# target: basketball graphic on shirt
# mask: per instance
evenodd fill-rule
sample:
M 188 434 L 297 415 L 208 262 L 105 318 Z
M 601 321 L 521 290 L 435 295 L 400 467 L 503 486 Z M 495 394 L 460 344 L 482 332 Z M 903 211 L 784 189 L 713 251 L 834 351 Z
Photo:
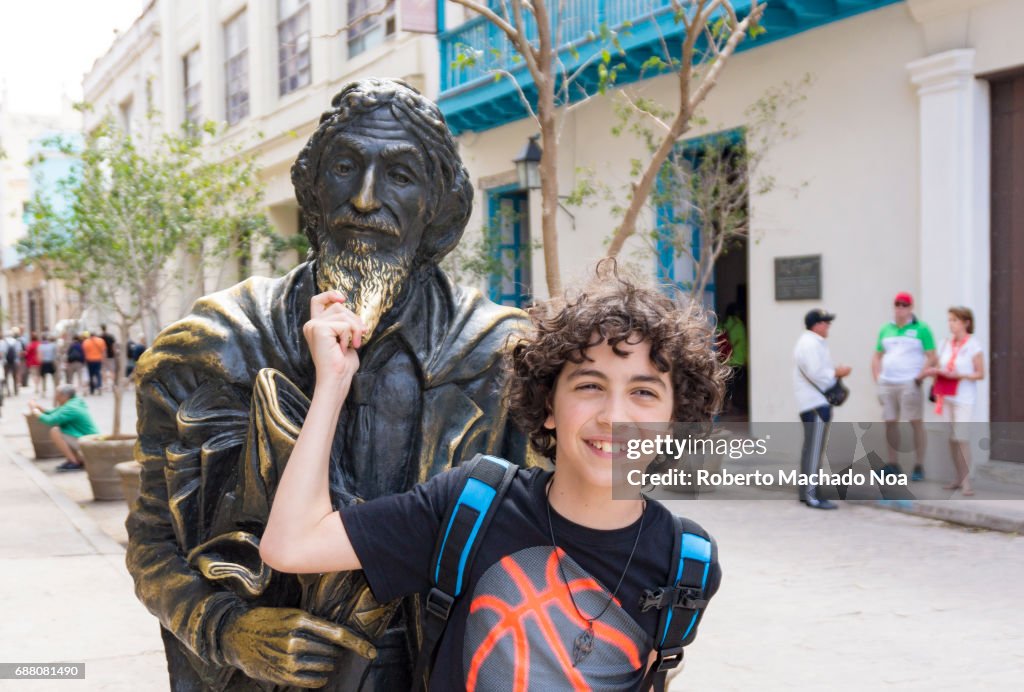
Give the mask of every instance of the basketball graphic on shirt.
M 557 556 L 550 546 L 534 546 L 507 556 L 487 569 L 477 583 L 471 601 L 466 626 L 463 659 L 467 690 L 513 690 L 517 692 L 561 690 L 619 690 L 636 686 L 642 678 L 646 661 L 642 659 L 652 646 L 649 635 L 614 601 L 594 624 L 593 651 L 573 667 L 573 651 L 577 638 L 588 627 L 570 601 L 569 588 L 581 613 L 588 619 L 598 615 L 606 605 L 611 594 L 559 548 Z

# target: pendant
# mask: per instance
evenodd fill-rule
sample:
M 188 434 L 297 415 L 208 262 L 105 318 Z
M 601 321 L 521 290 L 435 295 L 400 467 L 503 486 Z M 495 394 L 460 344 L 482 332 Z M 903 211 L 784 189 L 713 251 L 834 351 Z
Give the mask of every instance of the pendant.
M 584 630 L 575 638 L 573 646 L 573 667 L 576 667 L 587 658 L 593 650 L 594 640 L 594 632 L 592 622 L 587 622 L 587 629 Z

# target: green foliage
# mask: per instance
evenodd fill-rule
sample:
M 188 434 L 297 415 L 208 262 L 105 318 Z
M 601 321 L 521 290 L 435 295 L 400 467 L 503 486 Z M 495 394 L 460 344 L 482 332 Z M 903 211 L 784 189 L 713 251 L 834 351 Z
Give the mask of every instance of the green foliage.
M 93 304 L 113 312 L 126 330 L 145 317 L 158 315 L 159 301 L 178 277 L 170 267 L 177 252 L 183 252 L 205 263 L 222 263 L 227 257 L 247 254 L 251 250 L 243 240 L 273 235 L 261 207 L 262 195 L 255 162 L 236 151 L 214 151 L 204 144 L 202 133 L 217 134 L 215 125 L 178 135 L 164 135 L 151 142 L 137 141 L 108 121 L 91 133 L 82 147 L 58 139 L 50 145 L 77 161 L 72 173 L 58 184 L 57 194 L 36 194 L 30 202 L 28 231 L 17 247 L 26 262 L 40 265 L 49 277 L 61 279 Z
M 442 267 L 458 282 L 487 282 L 493 279 L 503 280 L 513 278 L 516 268 L 530 267 L 532 252 L 540 250 L 541 246 L 539 242 L 521 248 L 517 266 L 505 261 L 502 251 L 502 229 L 505 224 L 517 222 L 519 216 L 514 212 L 506 210 L 499 210 L 487 225 L 483 226 L 479 235 L 462 241 L 456 247 L 442 262 Z

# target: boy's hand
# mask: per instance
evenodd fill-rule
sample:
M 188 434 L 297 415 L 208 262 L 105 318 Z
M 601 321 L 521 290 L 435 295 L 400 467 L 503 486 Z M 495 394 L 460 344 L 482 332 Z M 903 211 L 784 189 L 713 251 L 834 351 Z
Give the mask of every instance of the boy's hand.
M 356 350 L 361 346 L 365 327 L 361 319 L 345 306 L 345 297 L 337 291 L 327 291 L 311 298 L 311 318 L 303 327 L 303 332 L 312 354 L 318 383 L 341 385 L 345 392 L 359 366 L 359 360 Z

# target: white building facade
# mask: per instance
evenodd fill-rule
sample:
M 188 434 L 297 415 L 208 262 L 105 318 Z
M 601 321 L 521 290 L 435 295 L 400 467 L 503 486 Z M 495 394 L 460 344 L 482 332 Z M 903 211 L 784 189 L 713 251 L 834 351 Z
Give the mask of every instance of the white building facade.
M 152 0 L 132 27 L 119 37 L 84 79 L 85 101 L 91 105 L 83 127 L 88 133 L 104 117 L 112 116 L 129 129 L 143 126 L 148 108 L 158 112 L 160 127 L 169 132 L 179 131 L 185 123 L 211 121 L 228 124 L 226 132 L 210 145 L 221 147 L 237 146 L 256 157 L 264 186 L 267 214 L 274 229 L 287 236 L 299 231 L 299 212 L 290 178 L 290 167 L 333 96 L 350 80 L 370 76 L 401 78 L 427 94 L 436 94 L 439 69 L 433 28 L 437 17 L 435 4 L 414 0 L 387 3 L 382 0 Z M 164 324 L 184 314 L 194 298 L 242 279 L 238 272 L 221 271 L 169 298 L 161 310 Z M 255 261 L 251 271 L 266 274 L 273 270 Z M 296 263 L 298 257 L 282 258 L 284 267 Z
M 739 298 L 746 306 L 750 344 L 750 419 L 764 421 L 795 420 L 791 355 L 806 310 L 823 305 L 839 314 L 829 342 L 836 360 L 853 365 L 851 400 L 837 412 L 841 420 L 876 420 L 881 416 L 869 367 L 879 328 L 892 317 L 893 296 L 903 290 L 915 294 L 917 314 L 943 339 L 949 305 L 973 308 L 990 375 L 979 387 L 978 419 L 1024 421 L 1024 373 L 1016 334 L 1024 323 L 1024 286 L 1015 283 L 1013 268 L 1024 260 L 1021 209 L 1024 156 L 1004 156 L 1023 148 L 1018 74 L 1024 74 L 1024 46 L 1012 33 L 1024 20 L 1024 3 L 1013 0 L 769 0 L 768 35 L 734 56 L 701 112 L 708 124 L 687 137 L 746 127 L 745 109 L 768 90 L 812 76 L 788 124 L 794 136 L 778 142 L 762 165 L 778 182 L 770 192 L 749 194 L 750 238 L 743 251 L 723 259 L 710 304 L 719 309 Z M 465 82 L 452 81 L 451 49 L 476 22 L 449 2 L 437 14 L 445 31 L 438 37 L 401 30 L 426 16 L 421 2 L 399 2 L 382 12 L 374 0 L 235 0 L 154 2 L 86 78 L 86 98 L 101 112 L 134 116 L 148 98 L 163 115 L 165 128 L 178 128 L 187 119 L 229 122 L 224 141 L 240 143 L 259 156 L 270 222 L 283 234 L 296 233 L 299 217 L 288 170 L 333 94 L 348 80 L 365 76 L 401 77 L 438 101 L 458 136 L 463 156 L 478 189 L 468 241 L 499 211 L 511 211 L 523 218 L 514 228 L 514 245 L 530 245 L 539 238 L 539 191 L 519 189 L 512 160 L 537 128 L 532 120 L 503 111 L 504 92 L 491 73 Z M 630 161 L 647 155 L 640 140 L 610 133 L 615 116 L 614 96 L 593 99 L 567 116 L 560 146 L 560 190 L 572 190 L 582 169 L 595 171 L 611 190 L 627 186 Z M 559 255 L 565 280 L 585 274 L 602 255 L 616 219 L 610 202 L 596 199 L 561 216 Z M 816 258 L 817 299 L 786 299 L 780 268 L 806 257 Z M 542 252 L 533 252 L 515 276 L 530 297 L 545 297 Z M 674 102 L 675 79 L 662 76 L 637 80 L 629 87 L 668 104 Z M 595 0 L 600 18 L 611 12 L 663 12 L 667 2 Z M 195 295 L 220 287 L 216 280 L 185 293 L 166 310 L 168 319 L 181 314 Z M 1006 439 L 998 444 L 1002 457 L 1024 460 L 1024 441 Z M 492 297 L 508 300 L 500 281 L 491 281 Z M 624 253 L 632 261 L 644 257 L 636 241 Z M 645 227 L 658 225 L 652 213 Z
M 806 310 L 823 305 L 838 314 L 829 342 L 836 361 L 852 364 L 851 399 L 836 413 L 841 420 L 880 420 L 881 413 L 869 367 L 880 327 L 892 317 L 893 298 L 899 290 L 913 293 L 918 317 L 930 324 L 939 342 L 947 335 L 947 307 L 964 304 L 974 310 L 989 376 L 979 384 L 978 420 L 1024 421 L 1024 372 L 1018 347 L 1024 316 L 1024 289 L 1013 274 L 1024 263 L 1024 186 L 1024 156 L 1024 125 L 1019 104 L 1024 102 L 1024 45 L 1012 35 L 1024 19 L 1024 3 L 1013 0 L 940 0 L 812 2 L 782 0 L 769 3 L 767 42 L 753 44 L 733 57 L 701 112 L 708 124 L 687 134 L 691 138 L 747 126 L 745 110 L 767 90 L 811 76 L 804 100 L 788 118 L 793 137 L 777 142 L 762 165 L 777 183 L 767 194 L 751 190 L 749 205 L 751 231 L 741 267 L 729 267 L 727 280 L 712 304 L 721 309 L 738 296 L 746 301 L 750 344 L 750 419 L 757 421 L 794 421 L 797 411 L 792 389 L 792 350 Z M 460 129 L 464 157 L 479 187 L 472 230 L 485 226 L 498 198 L 521 194 L 528 207 L 527 243 L 539 239 L 540 191 L 518 191 L 512 161 L 537 128 L 531 119 L 503 118 L 507 123 L 487 128 L 485 108 L 501 98 L 495 90 L 474 102 L 473 92 L 496 88 L 479 81 L 443 89 L 439 99 L 450 121 Z M 645 146 L 633 136 L 612 136 L 615 96 L 590 100 L 567 116 L 559 151 L 559 189 L 572 190 L 584 169 L 598 172 L 601 181 L 620 191 L 629 183 L 630 159 L 647 157 Z M 597 201 L 560 216 L 559 258 L 565 278 L 584 273 L 601 257 L 617 220 L 610 202 Z M 818 256 L 820 298 L 800 300 L 777 299 L 778 260 Z M 677 83 L 672 75 L 636 81 L 630 88 L 666 104 L 676 103 Z M 533 252 L 531 296 L 545 296 L 543 257 Z M 1024 444 L 1015 439 L 993 440 L 1002 457 L 1024 461 Z M 652 213 L 646 228 L 658 225 Z M 655 262 L 644 256 L 653 275 Z

